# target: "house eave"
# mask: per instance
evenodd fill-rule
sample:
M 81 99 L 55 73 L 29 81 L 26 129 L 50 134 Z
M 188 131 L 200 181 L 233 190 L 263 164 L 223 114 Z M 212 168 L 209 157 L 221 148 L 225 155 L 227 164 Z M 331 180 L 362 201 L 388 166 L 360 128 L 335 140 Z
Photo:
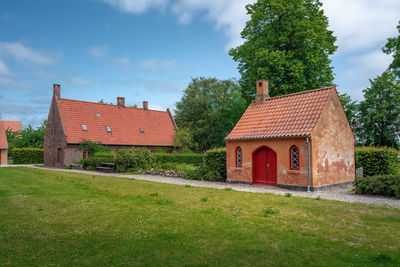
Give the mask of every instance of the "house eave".
M 283 136 L 265 137 L 253 137 L 235 138 L 225 138 L 225 141 L 238 141 L 251 140 L 255 140 L 272 139 L 280 139 L 297 138 L 306 138 L 311 136 L 308 133 L 307 135 L 303 135 L 287 136 Z

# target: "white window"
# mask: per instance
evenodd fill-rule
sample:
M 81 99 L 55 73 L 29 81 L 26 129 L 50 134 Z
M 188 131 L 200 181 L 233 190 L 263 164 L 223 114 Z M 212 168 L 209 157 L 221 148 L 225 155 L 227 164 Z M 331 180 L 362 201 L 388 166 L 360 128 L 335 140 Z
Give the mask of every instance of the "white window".
M 299 169 L 299 151 L 297 147 L 298 146 L 292 146 L 290 149 L 290 168 L 293 169 Z
M 87 131 L 87 126 L 84 124 L 81 125 L 83 131 Z
M 106 126 L 106 128 L 107 132 L 111 132 L 111 127 L 110 126 Z
M 242 165 L 242 151 L 240 147 L 237 147 L 236 152 L 236 165 L 237 167 L 241 167 Z

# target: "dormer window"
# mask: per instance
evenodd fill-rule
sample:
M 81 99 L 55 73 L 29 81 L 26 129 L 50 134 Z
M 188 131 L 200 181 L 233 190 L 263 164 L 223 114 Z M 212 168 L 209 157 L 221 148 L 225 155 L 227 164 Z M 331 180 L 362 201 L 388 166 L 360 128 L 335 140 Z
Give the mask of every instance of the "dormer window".
M 139 128 L 140 132 L 144 134 L 144 129 L 143 128 Z
M 111 133 L 111 127 L 110 126 L 106 126 L 106 128 L 107 132 Z
M 84 124 L 81 125 L 83 131 L 87 131 L 87 126 Z

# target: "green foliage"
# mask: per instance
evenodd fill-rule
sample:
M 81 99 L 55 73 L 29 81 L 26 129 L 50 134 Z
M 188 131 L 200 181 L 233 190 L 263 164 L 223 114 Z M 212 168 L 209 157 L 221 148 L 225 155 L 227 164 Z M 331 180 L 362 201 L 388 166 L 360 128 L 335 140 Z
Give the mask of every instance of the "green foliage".
M 270 215 L 278 214 L 279 212 L 279 211 L 272 208 L 273 207 L 269 207 L 267 208 L 262 210 L 262 216 L 267 217 Z
M 359 126 L 357 130 L 357 134 L 360 139 L 360 142 L 367 146 L 382 146 L 399 147 L 400 129 L 400 81 L 391 71 L 385 71 L 382 75 L 371 81 L 371 87 L 363 90 L 365 99 L 360 103 L 360 111 Z
M 292 197 L 292 194 L 290 193 L 285 193 L 284 196 L 287 197 Z
M 94 155 L 89 157 L 90 158 L 82 159 L 81 161 L 82 167 L 87 170 L 96 170 L 96 167 L 102 163 L 115 163 L 115 159 L 116 155 L 115 153 L 107 152 L 96 152 Z
M 168 150 L 168 148 L 166 147 L 156 147 L 154 150 L 155 153 L 162 154 L 167 154 Z
M 207 151 L 205 154 L 203 162 L 198 169 L 191 171 L 185 172 L 185 178 L 193 180 L 209 180 L 213 181 L 224 180 L 226 179 L 226 148 L 217 148 Z
M 397 157 L 398 153 L 395 149 L 391 148 L 381 147 L 360 147 L 355 149 L 355 160 L 356 168 L 363 167 L 363 172 L 364 176 L 384 175 L 389 174 L 394 174 L 396 170 L 396 166 L 398 161 Z
M 207 151 L 205 154 L 204 162 L 206 167 L 216 172 L 218 176 L 217 175 L 217 180 L 225 180 L 227 175 L 226 172 L 226 148 L 217 148 Z
M 382 176 L 377 176 L 357 177 L 354 183 L 355 187 L 355 192 L 358 194 L 362 194 L 381 195 L 389 197 L 395 197 L 400 198 L 400 176 L 388 175 L 380 175 Z
M 224 139 L 234 127 L 244 112 L 247 106 L 246 102 L 241 96 L 239 86 L 235 80 L 218 80 L 215 78 L 207 78 L 202 77 L 198 78 L 193 78 L 184 93 L 180 101 L 176 103 L 176 122 L 181 128 L 177 130 L 178 137 L 176 145 L 181 144 L 182 146 L 187 145 L 192 150 L 196 152 L 202 152 L 214 147 L 219 147 L 225 145 Z
M 242 38 L 246 41 L 241 45 L 230 50 L 230 54 L 238 64 L 238 68 L 241 75 L 240 84 L 242 88 L 242 92 L 249 103 L 254 98 L 256 81 L 262 79 L 269 80 L 270 88 L 270 95 L 274 96 L 302 91 L 332 85 L 334 77 L 329 56 L 333 54 L 338 47 L 334 45 L 336 38 L 328 28 L 328 19 L 324 14 L 319 0 L 258 0 L 257 2 L 246 6 L 250 19 L 241 33 Z
M 193 153 L 192 149 L 197 151 L 198 145 L 197 143 L 193 141 L 193 137 L 191 133 L 188 129 L 182 128 L 175 128 L 175 136 L 174 147 L 182 150 L 182 153 L 185 154 Z
M 88 151 L 89 156 L 91 156 L 99 152 L 111 152 L 111 149 L 108 148 L 101 144 L 103 143 L 99 142 L 94 142 L 87 140 L 83 140 L 83 141 L 79 146 L 79 150 L 83 151 L 86 150 Z
M 11 151 L 11 155 L 13 159 L 13 164 L 43 164 L 44 160 L 44 150 L 41 148 L 15 148 Z
M 44 134 L 46 127 L 47 120 L 46 120 L 42 122 L 42 124 L 37 129 L 33 129 L 31 125 L 30 124 L 27 128 L 22 131 L 18 132 L 11 132 L 8 130 L 6 130 L 6 135 L 10 151 L 14 149 L 15 148 L 28 148 L 26 147 L 35 148 L 43 148 L 44 138 Z
M 389 67 L 391 69 L 395 72 L 398 77 L 400 77 L 400 22 L 399 20 L 399 24 L 397 27 L 399 34 L 397 37 L 388 38 L 386 45 L 382 49 L 384 53 L 388 54 L 393 56 L 393 60 Z
M 339 94 L 339 98 L 344 110 L 350 125 L 353 125 L 355 122 L 357 114 L 358 106 L 357 102 L 351 99 L 351 97 L 345 93 L 341 94 Z
M 142 169 L 147 169 L 151 166 L 153 162 L 153 158 L 151 153 L 147 149 L 143 148 L 125 148 L 127 149 L 122 149 L 117 152 L 115 159 L 116 167 L 119 172 L 125 172 L 129 170 Z
M 157 164 L 172 163 L 185 164 L 189 164 L 198 166 L 202 164 L 204 156 L 205 155 L 199 154 L 159 154 L 155 153 L 152 155 L 155 163 Z

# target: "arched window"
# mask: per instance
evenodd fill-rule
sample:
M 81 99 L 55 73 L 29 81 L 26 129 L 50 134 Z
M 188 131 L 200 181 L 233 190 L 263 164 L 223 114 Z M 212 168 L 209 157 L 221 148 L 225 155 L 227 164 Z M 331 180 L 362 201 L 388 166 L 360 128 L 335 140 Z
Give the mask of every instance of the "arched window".
M 242 165 L 242 149 L 239 147 L 237 147 L 236 152 L 236 165 L 237 167 L 241 167 Z
M 290 149 L 290 169 L 299 169 L 299 151 L 298 147 L 294 145 Z

